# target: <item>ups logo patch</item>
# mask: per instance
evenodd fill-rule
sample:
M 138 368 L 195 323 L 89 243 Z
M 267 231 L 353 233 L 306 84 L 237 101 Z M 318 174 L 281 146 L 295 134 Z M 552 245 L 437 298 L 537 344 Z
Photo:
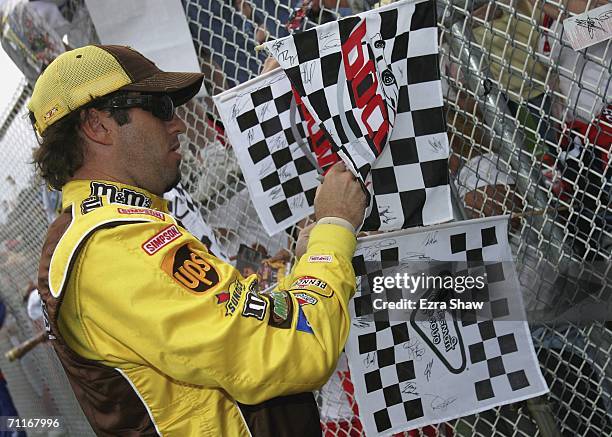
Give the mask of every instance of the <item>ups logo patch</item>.
M 202 293 L 216 286 L 219 282 L 219 275 L 215 268 L 201 256 L 203 252 L 194 248 L 191 244 L 187 243 L 169 252 L 162 262 L 162 269 L 168 274 L 180 285 L 190 291 L 196 293 Z

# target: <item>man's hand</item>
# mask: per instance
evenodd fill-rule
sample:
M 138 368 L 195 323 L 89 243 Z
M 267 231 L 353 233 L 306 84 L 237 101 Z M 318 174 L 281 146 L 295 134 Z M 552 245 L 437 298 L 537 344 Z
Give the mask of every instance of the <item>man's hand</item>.
M 273 70 L 280 66 L 280 65 L 273 56 L 269 56 L 264 62 L 262 70 L 260 74 L 263 74 Z
M 329 171 L 326 175 L 323 183 L 317 190 L 314 203 L 315 209 L 315 213 L 317 220 L 325 217 L 337 217 L 342 218 L 348 221 L 356 228 L 362 223 L 366 205 L 366 196 L 362 188 L 360 183 L 351 172 L 347 170 L 343 162 L 337 162 Z

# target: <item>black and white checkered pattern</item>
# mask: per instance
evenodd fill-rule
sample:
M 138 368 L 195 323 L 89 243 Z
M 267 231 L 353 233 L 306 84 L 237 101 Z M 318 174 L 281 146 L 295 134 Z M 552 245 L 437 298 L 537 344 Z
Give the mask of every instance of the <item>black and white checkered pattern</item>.
M 487 319 L 480 317 L 472 310 L 463 311 L 461 321 L 463 329 L 472 341 L 467 344 L 468 358 L 473 369 L 483 376 L 474 382 L 474 395 L 479 402 L 495 398 L 496 393 L 521 390 L 531 385 L 525 370 L 516 365 L 508 364 L 508 359 L 516 358 L 518 349 L 515 333 L 507 328 L 506 324 L 496 322 L 504 319 L 508 320 L 511 312 L 511 305 L 507 296 L 497 294 L 495 284 L 505 281 L 504 262 L 483 262 L 483 249 L 498 245 L 495 225 L 480 229 L 480 243 L 467 250 L 467 234 L 462 232 L 450 236 L 450 246 L 452 254 L 462 256 L 466 262 L 466 272 L 484 268 L 487 284 L 485 290 L 473 294 L 470 299 L 484 302 L 483 311 L 479 311 L 479 315 L 485 314 Z
M 215 97 L 215 101 L 224 123 L 230 141 L 235 151 L 255 207 L 267 232 L 272 235 L 290 226 L 313 212 L 314 196 L 318 183 L 317 178 L 318 172 L 305 135 L 305 127 L 296 105 L 290 83 L 281 69 L 257 78 Z
M 438 62 L 438 44 L 434 2 L 413 0 L 398 3 L 326 24 L 286 38 L 267 43 L 268 50 L 281 64 L 309 111 L 326 131 L 339 154 L 367 186 L 372 196 L 368 215 L 362 230 L 391 230 L 446 221 L 452 218 L 447 163 L 449 149 L 442 107 L 443 103 Z M 342 51 L 350 35 L 364 25 L 366 30 L 359 44 L 366 62 L 374 62 L 376 73 L 360 82 L 366 86 L 378 81 L 377 93 L 384 101 L 384 113 L 371 116 L 374 126 L 381 126 L 381 118 L 388 120 L 390 128 L 378 148 L 372 138 L 378 130 L 369 133 L 366 124 L 362 119 L 363 110 L 358 107 L 351 83 L 347 78 Z M 362 96 L 368 93 L 358 87 L 356 93 Z M 348 55 L 349 60 L 356 56 L 354 48 Z
M 419 232 L 396 232 L 368 238 L 359 243 L 352 263 L 360 285 L 349 306 L 353 320 L 346 349 L 362 421 L 367 434 L 387 435 L 467 415 L 520 399 L 545 393 L 547 389 L 540 372 L 524 317 L 516 273 L 509 262 L 512 258 L 507 239 L 507 217 L 497 219 L 475 220 L 445 225 Z M 465 302 L 483 302 L 483 310 L 452 310 L 445 313 L 450 335 L 457 338 L 452 349 L 446 349 L 443 341 L 432 341 L 429 316 L 419 318 L 425 311 L 400 312 L 376 308 L 375 300 L 381 298 L 386 302 L 399 302 L 402 297 L 416 301 L 427 296 L 428 290 L 418 290 L 413 294 L 399 288 L 386 288 L 382 293 L 374 293 L 374 278 L 405 272 L 417 276 L 420 271 L 450 271 L 455 276 L 484 274 L 485 287 L 461 298 Z
M 377 322 L 373 332 L 359 337 L 359 352 L 365 362 L 376 363 L 371 370 L 362 376 L 369 399 L 384 407 L 373 412 L 373 418 L 378 432 L 386 431 L 392 426 L 391 418 L 408 421 L 415 420 L 423 416 L 423 408 L 421 398 L 411 393 L 410 382 L 415 381 L 416 377 L 414 361 L 403 345 L 410 340 L 408 325 L 404 323 Z
M 200 211 L 200 207 L 193 199 L 180 183 L 175 187 L 164 194 L 164 199 L 168 200 L 168 208 L 173 217 L 179 221 L 179 224 L 185 228 L 203 243 L 212 254 L 225 261 L 230 260 L 222 250 L 211 227 L 205 222 Z

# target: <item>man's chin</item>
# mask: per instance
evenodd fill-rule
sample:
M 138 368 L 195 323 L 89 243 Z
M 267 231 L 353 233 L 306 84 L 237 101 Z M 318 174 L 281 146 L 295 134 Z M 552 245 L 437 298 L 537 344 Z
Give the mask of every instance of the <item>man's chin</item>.
M 177 176 L 173 182 L 167 186 L 164 192 L 165 193 L 172 190 L 173 189 L 179 184 L 181 180 L 181 176 L 180 171 Z

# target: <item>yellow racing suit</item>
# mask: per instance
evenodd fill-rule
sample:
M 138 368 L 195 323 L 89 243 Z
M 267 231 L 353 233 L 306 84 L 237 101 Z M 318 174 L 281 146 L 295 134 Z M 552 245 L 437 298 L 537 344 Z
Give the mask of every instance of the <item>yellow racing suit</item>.
M 282 424 L 257 429 L 257 418 L 249 418 L 249 406 L 264 404 L 274 398 L 310 392 L 321 387 L 332 373 L 349 333 L 348 301 L 356 286 L 351 260 L 356 242 L 353 234 L 341 226 L 320 223 L 311 232 L 307 252 L 275 291 L 261 292 L 255 274 L 243 279 L 234 267 L 217 259 L 169 214 L 163 199 L 135 187 L 104 181 L 75 180 L 63 188 L 63 213 L 51 226 L 43 250 L 39 273 L 39 285 L 51 339 L 87 418 L 98 435 L 235 436 L 272 432 L 263 430 L 280 426 L 279 435 L 300 435 L 300 429 L 291 430 L 291 424 L 270 409 L 266 420 Z

